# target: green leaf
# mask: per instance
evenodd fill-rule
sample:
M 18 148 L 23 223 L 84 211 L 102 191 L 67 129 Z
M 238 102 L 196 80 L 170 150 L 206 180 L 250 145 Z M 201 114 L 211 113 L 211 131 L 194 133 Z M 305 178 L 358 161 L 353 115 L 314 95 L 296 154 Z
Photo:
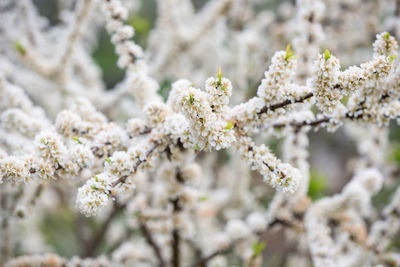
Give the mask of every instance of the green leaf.
M 72 136 L 72 139 L 80 144 L 82 144 L 81 140 L 76 136 Z
M 201 201 L 205 201 L 209 199 L 208 196 L 203 196 L 198 199 Z
M 221 88 L 225 93 L 226 91 L 226 85 L 224 83 L 221 87 Z
M 18 41 L 15 41 L 14 44 L 15 49 L 16 49 L 19 54 L 24 55 L 26 54 L 26 50 L 24 46 Z
M 218 68 L 217 79 L 218 79 L 217 82 L 217 86 L 220 86 L 222 83 L 222 78 L 223 74 L 222 73 L 220 65 Z
M 295 52 L 291 50 L 291 46 L 289 43 L 286 47 L 286 52 L 285 59 L 286 61 L 290 59 L 291 58 L 295 58 L 293 57 L 295 53 Z
M 109 158 L 105 158 L 105 162 L 106 161 L 109 163 L 111 163 L 111 160 Z
M 190 104 L 193 104 L 194 100 L 194 98 L 192 94 L 189 94 L 189 100 Z
M 389 62 L 393 62 L 397 57 L 397 55 L 390 55 L 389 58 Z
M 226 125 L 225 129 L 230 130 L 233 128 L 233 123 L 230 121 L 228 121 L 227 126 Z
M 384 39 L 387 40 L 388 40 L 390 36 L 389 32 L 386 32 L 383 36 Z
M 263 242 L 256 243 L 258 242 L 254 243 L 253 244 L 253 254 L 256 258 L 265 248 L 266 244 L 267 243 Z
M 331 58 L 331 54 L 329 50 L 327 49 L 325 49 L 324 54 L 325 61 L 326 61 Z

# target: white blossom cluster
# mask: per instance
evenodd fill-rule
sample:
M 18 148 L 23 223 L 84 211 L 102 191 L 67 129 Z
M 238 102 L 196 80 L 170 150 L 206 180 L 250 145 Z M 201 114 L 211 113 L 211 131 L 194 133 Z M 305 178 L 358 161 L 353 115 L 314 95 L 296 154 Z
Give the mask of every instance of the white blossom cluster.
M 210 1 L 156 0 L 156 20 L 148 22 L 140 12 L 154 7 L 152 1 L 107 0 L 56 1 L 52 16 L 44 17 L 41 1 L 21 0 L 2 0 L 0 4 L 0 266 L 158 266 L 163 267 L 240 265 L 250 267 L 279 266 L 262 251 L 275 252 L 282 261 L 282 266 L 400 266 L 400 256 L 396 236 L 400 230 L 398 167 L 391 159 L 398 157 L 392 136 L 400 120 L 400 72 L 397 41 L 400 37 L 400 2 L 371 0 L 333 1 L 312 0 L 278 1 L 273 12 L 260 0 L 214 0 Z M 126 76 L 109 89 L 102 78 L 102 71 L 93 56 L 103 27 L 108 35 L 116 56 L 116 64 Z M 316 167 L 325 170 L 330 178 L 339 173 L 343 181 L 328 180 L 331 191 L 325 192 L 315 173 Z M 276 250 L 269 239 L 279 228 Z M 328 136 L 315 132 L 322 128 L 335 133 Z M 386 190 L 395 192 L 380 201 Z M 340 157 L 341 167 L 336 167 L 335 157 Z M 147 26 L 154 28 L 145 33 Z

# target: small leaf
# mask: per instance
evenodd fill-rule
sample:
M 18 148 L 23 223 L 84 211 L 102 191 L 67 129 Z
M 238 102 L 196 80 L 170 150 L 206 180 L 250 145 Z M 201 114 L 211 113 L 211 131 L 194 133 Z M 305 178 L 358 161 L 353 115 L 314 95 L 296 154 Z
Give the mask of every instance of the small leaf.
M 253 244 L 253 255 L 256 257 L 264 250 L 266 245 L 265 242 L 261 242 L 257 243 L 258 242 L 254 243 Z
M 389 58 L 389 62 L 393 62 L 397 57 L 397 55 L 390 55 Z
M 290 59 L 291 58 L 295 58 L 293 57 L 295 53 L 295 52 L 291 50 L 291 46 L 289 43 L 286 47 L 286 52 L 285 59 L 286 61 Z
M 226 91 L 226 85 L 224 83 L 221 87 L 221 88 L 225 93 Z
M 93 190 L 97 190 L 99 189 L 95 186 L 91 186 L 91 187 Z
M 109 163 L 111 163 L 111 160 L 109 158 L 105 158 L 105 162 L 106 161 Z
M 196 144 L 194 148 L 194 150 L 199 150 L 200 148 L 198 144 Z
M 387 40 L 388 40 L 390 36 L 389 32 L 386 32 L 383 36 L 384 39 Z
M 233 123 L 230 121 L 228 121 L 227 126 L 226 125 L 225 129 L 230 130 L 233 128 Z
M 218 68 L 217 79 L 218 79 L 217 83 L 217 86 L 220 86 L 222 83 L 222 78 L 223 74 L 222 73 L 220 65 Z
M 82 144 L 81 140 L 76 136 L 72 136 L 72 139 L 80 144 Z
M 205 201 L 208 200 L 208 196 L 202 196 L 202 198 L 201 196 L 199 200 L 201 201 Z
M 193 104 L 194 100 L 194 98 L 192 94 L 189 94 L 189 100 L 190 104 Z
M 326 61 L 331 58 L 331 54 L 329 50 L 327 49 L 325 49 L 324 54 L 325 61 Z
M 16 49 L 19 54 L 24 55 L 26 54 L 26 50 L 24 46 L 18 41 L 15 41 L 14 44 L 15 49 Z

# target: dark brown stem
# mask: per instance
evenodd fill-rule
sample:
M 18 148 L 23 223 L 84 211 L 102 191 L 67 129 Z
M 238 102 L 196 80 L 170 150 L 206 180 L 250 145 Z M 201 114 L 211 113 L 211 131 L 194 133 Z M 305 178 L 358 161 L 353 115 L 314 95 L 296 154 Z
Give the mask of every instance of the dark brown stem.
M 158 143 L 154 143 L 154 145 L 146 152 L 146 156 L 144 160 L 139 160 L 133 168 L 132 174 L 133 173 L 135 173 L 138 168 L 142 163 L 146 161 L 149 155 L 157 148 L 159 144 Z M 121 183 L 124 183 L 128 177 L 126 174 L 125 176 L 121 176 L 120 178 L 110 184 L 112 185 L 110 186 L 114 187 Z
M 152 235 L 144 221 L 139 215 L 139 227 L 147 243 L 149 244 L 152 249 L 158 260 L 158 266 L 161 267 L 165 267 L 166 265 L 165 261 L 162 256 L 160 248 L 156 242 L 155 241 Z
M 198 267 L 207 266 L 207 264 L 209 261 L 217 256 L 228 253 L 230 251 L 235 247 L 238 242 L 237 240 L 236 242 L 232 242 L 227 248 L 219 250 L 217 250 L 202 258 L 199 261 L 192 265 L 192 267 Z
M 320 125 L 320 124 L 329 122 L 331 118 L 329 117 L 325 117 L 311 121 L 289 122 L 291 123 L 287 124 L 281 123 L 273 124 L 274 129 L 275 128 L 282 128 L 288 125 L 292 126 L 293 127 L 300 128 L 306 126 L 312 126 L 314 127 Z
M 314 94 L 313 93 L 309 93 L 299 98 L 294 100 L 295 101 L 290 100 L 286 100 L 282 102 L 278 103 L 269 106 L 265 106 L 256 114 L 260 115 L 269 111 L 274 111 L 279 108 L 282 108 L 288 105 L 295 103 L 299 103 L 303 102 L 308 99 L 314 96 Z
M 171 263 L 173 267 L 180 267 L 180 245 L 181 237 L 180 239 L 179 229 L 178 229 L 174 226 L 172 233 L 172 252 Z M 181 210 L 182 209 L 180 205 L 180 198 L 178 197 L 176 198 L 171 200 L 171 202 L 173 206 L 173 216 L 176 216 Z
M 314 127 L 319 125 L 323 123 L 327 123 L 331 121 L 332 118 L 328 116 L 325 116 L 323 117 L 315 120 L 309 121 L 291 122 L 287 124 L 281 123 L 273 124 L 272 126 L 275 128 L 282 128 L 288 125 L 292 126 L 290 127 L 300 128 L 306 126 L 310 126 Z M 352 120 L 356 120 L 361 118 L 364 115 L 362 114 L 356 115 L 352 114 L 354 113 L 348 112 L 345 114 L 345 118 Z
M 114 203 L 114 207 L 112 211 L 107 218 L 93 236 L 92 239 L 87 242 L 85 249 L 84 256 L 86 257 L 90 257 L 94 256 L 94 254 L 99 246 L 100 245 L 101 245 L 105 235 L 111 223 L 117 214 L 121 211 L 126 207 L 126 204 L 119 204 L 116 202 L 112 202 Z
M 194 240 L 185 238 L 184 241 L 190 246 L 193 251 L 195 258 L 196 256 L 196 261 L 199 262 L 203 257 L 203 252 L 201 248 L 196 244 Z M 198 267 L 206 267 L 206 264 L 202 264 Z

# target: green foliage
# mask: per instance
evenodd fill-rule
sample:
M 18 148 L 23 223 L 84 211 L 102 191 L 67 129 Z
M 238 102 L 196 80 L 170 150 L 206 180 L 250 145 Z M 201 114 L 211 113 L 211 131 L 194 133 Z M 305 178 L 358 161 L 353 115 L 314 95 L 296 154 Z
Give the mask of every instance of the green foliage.
M 331 54 L 329 50 L 327 49 L 325 49 L 324 54 L 325 61 L 326 61 L 331 58 Z
M 47 213 L 42 216 L 43 222 L 39 224 L 41 232 L 42 232 L 45 242 L 50 245 L 54 249 L 56 253 L 63 256 L 70 257 L 79 254 L 79 250 L 77 236 L 75 232 L 76 227 L 75 222 L 76 224 L 75 216 L 73 212 L 67 205 L 63 205 L 52 211 Z
M 158 94 L 162 96 L 165 101 L 167 100 L 169 93 L 171 89 L 171 81 L 168 79 L 166 79 L 161 82 L 160 87 L 158 91 Z
M 324 174 L 315 170 L 316 169 L 311 169 L 310 172 L 310 179 L 308 191 L 308 195 L 312 200 L 316 200 L 321 198 L 325 195 L 327 188 L 327 176 Z
M 395 251 L 400 249 L 400 235 L 398 234 L 394 236 L 389 244 L 387 248 L 387 251 L 392 252 L 390 251 Z
M 24 46 L 20 43 L 21 42 L 17 40 L 17 41 L 14 42 L 14 46 L 16 50 L 19 54 L 24 55 L 26 54 L 26 50 Z
M 392 62 L 398 57 L 395 55 L 390 55 L 389 57 L 389 61 Z
M 190 104 L 193 104 L 194 100 L 194 98 L 192 94 L 189 94 L 189 100 Z
M 81 140 L 76 136 L 72 136 L 72 139 L 80 144 L 82 144 Z
M 295 58 L 294 56 L 295 52 L 291 50 L 291 46 L 289 43 L 286 47 L 286 52 L 285 59 L 286 61 L 290 59 L 291 58 Z
M 378 209 L 382 209 L 389 203 L 399 184 L 397 183 L 393 185 L 388 187 L 385 187 L 378 192 L 374 197 L 373 195 L 372 201 L 373 205 Z
M 267 243 L 263 242 L 256 243 L 258 242 L 254 243 L 253 244 L 253 254 L 256 258 L 265 248 L 266 244 Z
M 228 130 L 231 130 L 233 127 L 233 123 L 230 121 L 229 120 L 226 127 L 224 127 Z
M 118 58 L 114 51 L 114 47 L 110 41 L 110 37 L 104 29 L 100 33 L 98 41 L 98 46 L 93 50 L 92 55 L 93 58 L 102 71 L 103 79 L 107 87 L 107 88 L 111 88 L 117 84 L 117 83 L 123 79 L 124 75 L 124 70 L 118 68 L 117 63 Z
M 347 96 L 346 94 L 345 97 L 344 95 L 341 101 L 341 102 L 343 105 L 347 105 L 349 98 L 348 94 Z
M 222 80 L 223 74 L 221 70 L 221 67 L 218 67 L 217 80 L 217 86 L 220 86 L 222 84 Z
M 198 199 L 203 202 L 204 201 L 206 201 L 210 198 L 207 196 L 202 196 Z
M 391 145 L 392 152 L 388 155 L 388 159 L 393 162 L 399 167 L 400 167 L 400 143 L 396 142 L 392 142 Z
M 149 19 L 136 15 L 131 17 L 130 17 L 128 22 L 135 30 L 135 35 L 138 36 L 146 36 L 148 35 L 150 31 L 152 26 L 149 20 Z

